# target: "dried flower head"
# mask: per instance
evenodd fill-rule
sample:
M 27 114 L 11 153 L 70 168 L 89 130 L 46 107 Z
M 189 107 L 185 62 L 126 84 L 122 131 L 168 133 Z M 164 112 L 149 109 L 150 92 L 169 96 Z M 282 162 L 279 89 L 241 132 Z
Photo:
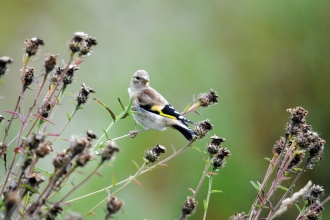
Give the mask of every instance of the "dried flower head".
M 303 198 L 304 198 L 305 202 L 306 202 L 307 206 L 309 206 L 315 203 L 315 202 L 320 200 L 320 199 L 324 194 L 324 190 L 322 186 L 317 185 L 313 185 L 306 193 Z
M 190 197 L 188 196 L 186 201 L 184 203 L 182 209 L 182 215 L 184 218 L 188 217 L 192 215 L 196 209 L 198 202 L 192 197 Z
M 40 143 L 36 149 L 35 151 L 37 156 L 40 158 L 42 158 L 49 154 L 49 153 L 53 151 L 52 144 L 53 143 L 49 141 L 45 141 L 47 142 Z
M 222 142 L 224 142 L 227 140 L 224 138 L 216 136 L 218 135 L 213 135 L 211 138 L 212 142 L 211 140 L 211 144 L 215 145 L 220 146 Z
M 296 151 L 295 154 L 294 158 L 291 161 L 288 167 L 288 170 L 292 170 L 294 168 L 299 167 L 299 166 L 303 160 L 305 156 L 305 152 L 303 151 Z
M 151 148 L 146 151 L 145 155 L 145 159 L 146 159 L 148 163 L 153 163 L 159 159 L 160 155 L 161 154 L 166 152 L 166 148 L 165 147 L 158 144 L 153 148 Z
M 33 188 L 36 189 L 38 189 L 41 183 L 43 183 L 45 179 L 43 179 L 45 178 L 39 175 L 41 174 L 35 173 L 34 173 L 31 175 L 26 176 L 23 182 L 27 184 Z
M 226 157 L 229 158 L 231 157 L 231 155 L 230 151 L 226 148 L 221 148 L 217 151 L 219 152 L 212 158 L 213 166 L 213 170 L 216 170 L 224 166 L 225 164 L 225 159 Z
M 212 155 L 217 154 L 221 146 L 221 143 L 226 141 L 224 140 L 226 139 L 216 136 L 217 135 L 213 135 L 211 138 L 212 142 L 208 144 L 206 148 L 208 153 L 210 153 L 210 155 Z
M 62 74 L 64 70 L 64 68 L 58 67 L 54 69 L 56 70 L 54 71 L 53 72 L 49 80 L 51 84 L 52 84 L 56 85 L 60 83 L 60 81 Z
M 51 104 L 48 104 L 44 110 L 42 114 L 43 119 L 44 118 L 48 118 L 49 114 L 50 113 L 52 108 Z
M 82 153 L 79 154 L 76 160 L 76 162 L 77 166 L 78 166 L 82 167 L 86 165 L 87 163 L 88 162 L 93 159 L 93 154 L 89 149 L 85 149 Z
M 84 85 L 86 84 L 82 84 L 82 87 L 78 94 L 77 93 L 76 99 L 78 103 L 79 106 L 86 103 L 87 102 L 89 98 L 89 94 L 91 93 L 95 93 L 95 91 L 93 89 L 86 86 Z
M 243 213 L 235 213 L 232 217 L 231 215 L 230 220 L 247 220 L 248 218 L 248 214 L 247 216 L 245 212 L 241 212 Z
M 97 44 L 96 38 L 88 36 L 88 35 L 83 32 L 76 32 L 71 40 L 69 44 L 69 48 L 72 54 L 79 52 L 79 56 L 82 56 L 89 55 L 92 50 L 92 46 L 98 45 Z
M 19 202 L 20 200 L 18 191 L 9 191 L 6 195 L 4 200 L 4 204 L 6 209 L 6 211 L 4 219 L 11 219 L 11 217 L 13 213 L 19 204 Z
M 198 96 L 197 101 L 201 107 L 209 107 L 210 105 L 218 103 L 218 96 L 217 92 L 212 89 L 211 89 L 209 93 L 202 93 Z
M 119 148 L 118 147 L 114 141 L 107 141 L 105 145 L 101 154 L 101 161 L 102 163 L 107 160 L 110 160 L 113 156 L 113 155 L 115 152 L 119 152 Z
M 298 123 L 304 123 L 305 121 L 305 117 L 308 113 L 308 111 L 301 107 L 297 107 L 293 109 L 286 109 L 288 110 L 286 111 L 291 113 L 291 117 L 289 118 L 293 121 L 291 122 Z
M 44 40 L 43 42 L 42 38 L 37 37 L 37 39 L 35 36 L 34 38 L 28 39 L 25 40 L 25 50 L 26 54 L 30 57 L 34 55 L 38 52 L 38 49 L 39 45 L 44 45 Z
M 324 210 L 323 206 L 319 205 L 321 204 L 320 201 L 316 200 L 315 202 L 306 209 L 306 213 L 310 213 L 309 214 L 307 217 L 308 220 L 320 220 L 322 219 L 322 215 L 321 215 L 323 210 Z M 315 211 L 312 211 L 313 210 Z
M 63 208 L 62 207 L 61 208 L 59 204 L 55 204 L 49 211 L 47 216 L 46 219 L 49 220 L 53 220 L 57 219 L 57 216 L 63 212 Z
M 24 92 L 27 89 L 29 85 L 31 85 L 34 79 L 34 68 L 32 67 L 28 67 L 25 69 L 24 78 Z
M 7 64 L 11 64 L 12 63 L 12 59 L 10 57 L 4 56 L 2 57 L 0 57 L 0 79 L 1 77 L 1 76 L 5 74 L 7 71 Z
M 91 147 L 91 143 L 89 139 L 86 137 L 78 136 L 74 136 L 71 138 L 70 145 L 70 150 L 73 156 L 74 156 L 83 152 L 86 148 L 90 148 Z
M 39 146 L 39 144 L 44 142 L 45 141 L 45 137 L 44 134 L 40 133 L 35 134 L 34 132 L 33 134 L 29 136 L 30 137 L 26 139 L 26 145 L 29 146 L 30 150 L 35 149 Z
M 194 132 L 197 136 L 200 139 L 206 136 L 209 131 L 213 129 L 213 125 L 211 124 L 209 120 L 206 120 L 199 122 L 195 124 Z
M 272 149 L 274 154 L 278 156 L 279 155 L 280 155 L 282 151 L 286 149 L 285 146 L 285 139 L 284 137 L 280 137 L 280 140 L 276 141 L 275 145 L 274 143 L 273 149 Z
M 63 85 L 66 86 L 72 83 L 73 82 L 74 74 L 76 71 L 80 69 L 78 66 L 74 65 L 70 65 L 63 79 Z
M 59 169 L 66 165 L 70 159 L 71 157 L 71 153 L 66 150 L 63 151 L 57 154 L 53 160 L 53 164 L 55 168 L 55 169 Z
M 44 64 L 46 74 L 47 74 L 53 70 L 57 63 L 58 56 L 56 55 L 51 54 L 47 54 L 45 59 Z
M 108 219 L 114 214 L 118 212 L 121 208 L 123 204 L 123 202 L 121 200 L 114 196 L 111 196 L 107 204 L 107 210 L 108 212 L 106 216 L 106 219 Z

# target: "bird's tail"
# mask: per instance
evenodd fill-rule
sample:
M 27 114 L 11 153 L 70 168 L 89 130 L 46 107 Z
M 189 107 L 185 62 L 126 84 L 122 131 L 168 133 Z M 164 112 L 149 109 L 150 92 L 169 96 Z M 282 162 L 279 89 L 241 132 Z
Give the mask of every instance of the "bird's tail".
M 185 138 L 189 141 L 191 141 L 193 137 L 196 134 L 188 127 L 189 126 L 185 127 L 178 125 L 172 125 L 173 128 L 177 130 L 184 135 Z

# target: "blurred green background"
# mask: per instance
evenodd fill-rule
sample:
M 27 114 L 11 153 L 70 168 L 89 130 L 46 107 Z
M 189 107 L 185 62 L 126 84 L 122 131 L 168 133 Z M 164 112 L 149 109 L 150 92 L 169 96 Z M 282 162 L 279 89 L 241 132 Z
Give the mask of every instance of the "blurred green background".
M 324 1 L 161 1 L 2 1 L 0 8 L 0 56 L 7 55 L 14 59 L 8 74 L 1 78 L 7 82 L 1 85 L 0 115 L 10 118 L 3 110 L 13 110 L 20 89 L 20 71 L 25 39 L 38 36 L 44 39 L 45 45 L 31 66 L 35 67 L 39 76 L 42 72 L 42 62 L 46 53 L 60 54 L 60 63 L 68 61 L 67 45 L 74 32 L 82 31 L 97 38 L 99 44 L 95 47 L 92 55 L 86 58 L 80 67 L 74 84 L 69 88 L 69 92 L 76 93 L 83 82 L 97 91 L 92 95 L 107 104 L 117 115 L 120 111 L 117 96 L 127 105 L 128 99 L 127 89 L 132 75 L 137 69 L 144 69 L 149 73 L 152 85 L 180 111 L 200 93 L 215 89 L 219 95 L 219 104 L 199 111 L 201 115 L 191 114 L 187 117 L 195 122 L 209 118 L 215 127 L 208 138 L 198 141 L 195 145 L 203 151 L 211 135 L 216 134 L 227 139 L 224 144 L 233 154 L 214 181 L 213 189 L 221 190 L 222 194 L 212 194 L 207 219 L 227 219 L 236 212 L 248 212 L 257 193 L 249 182 L 262 180 L 268 165 L 263 157 L 272 157 L 271 149 L 276 140 L 285 133 L 284 126 L 289 116 L 285 109 L 301 106 L 308 110 L 307 123 L 312 125 L 324 140 L 330 141 L 329 103 L 330 61 L 330 1 Z M 116 219 L 149 219 L 165 220 L 178 218 L 184 201 L 191 193 L 187 188 L 196 188 L 205 164 L 200 153 L 192 148 L 167 163 L 169 168 L 156 169 L 140 177 L 142 188 L 133 183 L 116 195 L 125 202 L 123 212 L 116 214 Z M 105 187 L 112 184 L 111 174 L 115 175 L 118 181 L 133 175 L 136 170 L 131 159 L 142 165 L 144 151 L 158 143 L 168 148 L 167 156 L 171 154 L 171 143 L 177 150 L 188 142 L 177 132 L 171 129 L 167 132 L 145 132 L 132 139 L 123 139 L 117 142 L 122 150 L 111 164 L 102 168 L 102 177 L 96 176 L 70 198 L 74 198 Z M 88 128 L 100 136 L 112 119 L 96 102 L 91 102 L 79 111 L 62 136 L 69 139 L 71 135 L 83 135 Z M 310 180 L 325 187 L 326 195 L 330 195 L 328 149 L 325 145 L 325 161 L 308 171 L 294 189 L 299 189 Z M 73 203 L 64 209 L 85 213 L 108 194 L 104 192 Z M 48 132 L 58 132 L 66 120 L 65 112 L 72 112 L 73 106 L 68 100 L 74 100 L 73 96 L 67 96 L 59 108 L 54 122 L 57 126 L 50 126 Z M 131 117 L 114 124 L 109 137 L 119 137 L 134 129 Z M 199 203 L 196 213 L 191 219 L 203 219 L 203 201 L 207 192 L 207 182 L 204 183 L 197 197 Z M 95 162 L 80 170 L 85 174 L 77 174 L 72 182 L 76 184 L 96 166 Z M 25 93 L 25 107 L 27 111 L 36 90 Z M 293 208 L 279 219 L 292 219 L 299 213 Z M 57 152 L 69 146 L 63 141 L 58 141 L 53 152 Z M 106 209 L 104 205 L 95 212 L 102 219 L 106 215 Z M 329 204 L 326 204 L 322 219 L 330 219 Z M 51 159 L 39 165 L 52 171 Z M 18 123 L 11 130 L 10 139 L 14 138 Z M 0 130 L 2 140 L 5 123 Z M 1 183 L 4 172 L 1 164 Z M 30 87 L 36 89 L 37 83 Z M 85 219 L 95 219 L 91 216 Z

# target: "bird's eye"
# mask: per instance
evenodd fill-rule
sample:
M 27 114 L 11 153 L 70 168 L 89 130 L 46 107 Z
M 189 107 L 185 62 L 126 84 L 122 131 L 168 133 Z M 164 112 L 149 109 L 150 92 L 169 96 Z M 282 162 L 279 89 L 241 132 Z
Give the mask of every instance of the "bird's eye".
M 136 79 L 138 80 L 142 79 L 141 78 L 137 76 Z

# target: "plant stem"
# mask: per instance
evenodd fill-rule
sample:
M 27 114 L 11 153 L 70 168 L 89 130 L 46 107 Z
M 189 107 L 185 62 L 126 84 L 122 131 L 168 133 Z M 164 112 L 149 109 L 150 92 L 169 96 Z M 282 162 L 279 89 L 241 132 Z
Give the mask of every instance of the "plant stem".
M 159 165 L 163 164 L 181 153 L 193 144 L 193 142 L 197 139 L 194 139 L 191 141 L 185 146 L 168 157 L 152 166 L 147 169 L 143 170 L 140 174 L 141 175 L 147 172 L 151 171 L 151 170 Z M 65 202 L 65 203 L 69 203 L 85 198 L 101 192 L 106 191 L 111 188 L 115 186 L 114 185 L 110 185 L 112 186 L 109 186 L 91 193 L 87 194 L 83 196 L 77 197 L 77 198 L 66 201 Z M 125 183 L 131 179 L 129 178 L 126 179 L 116 183 L 116 185 L 120 185 Z
M 212 185 L 212 181 L 214 176 L 212 174 L 209 179 L 208 194 L 207 192 L 206 206 L 204 212 L 203 220 L 206 220 L 206 216 L 208 208 L 209 201 L 211 193 Z
M 139 174 L 143 171 L 146 166 L 146 162 L 144 162 L 140 169 L 133 175 L 135 176 L 130 177 L 128 181 L 122 186 L 114 192 L 108 196 L 99 203 L 86 213 L 83 217 L 85 217 L 93 212 L 93 210 L 94 210 L 98 207 L 104 202 L 109 199 L 112 195 L 114 195 L 120 191 L 132 182 L 135 178 L 139 176 Z
M 196 198 L 196 196 L 206 176 L 210 165 L 211 156 L 208 156 L 208 159 L 204 170 L 201 178 L 197 186 L 195 192 L 194 190 L 193 198 Z

